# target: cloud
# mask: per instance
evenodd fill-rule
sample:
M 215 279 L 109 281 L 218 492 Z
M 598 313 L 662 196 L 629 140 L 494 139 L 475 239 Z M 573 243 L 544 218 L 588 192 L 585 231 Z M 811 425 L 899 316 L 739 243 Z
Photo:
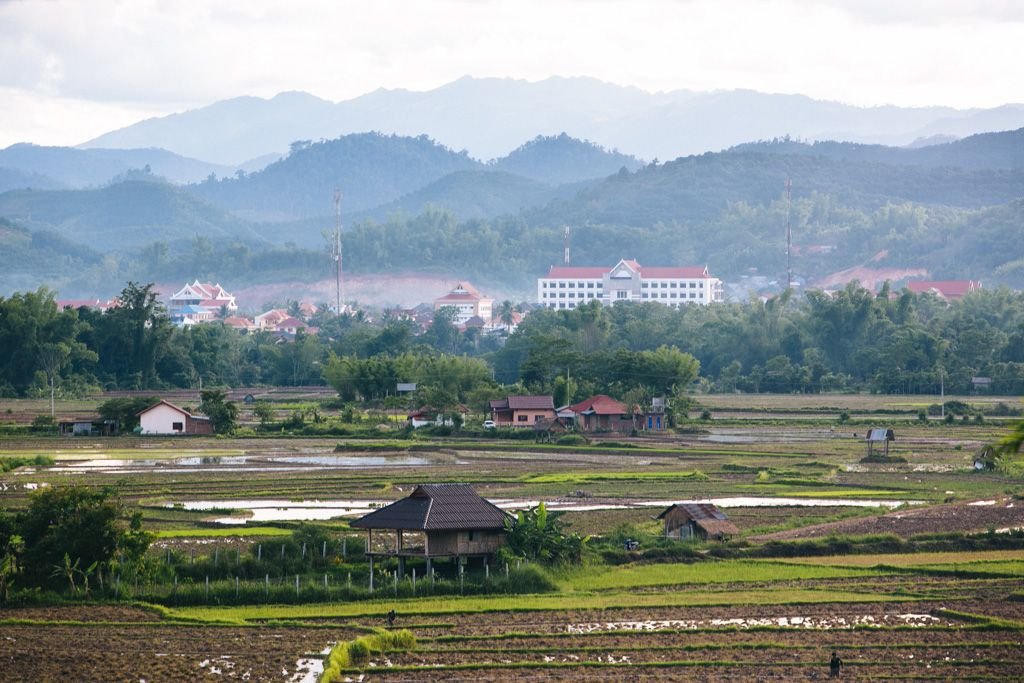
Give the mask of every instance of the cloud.
M 795 92 L 853 103 L 992 105 L 1020 99 L 1024 74 L 1019 45 L 1024 44 L 1024 1 L 799 0 L 431 0 L 298 0 L 287 3 L 264 0 L 94 0 L 90 2 L 56 0 L 49 2 L 0 2 L 0 87 L 23 95 L 18 102 L 82 102 L 81 111 L 176 111 L 239 95 L 271 96 L 285 90 L 304 90 L 331 100 L 347 99 L 380 88 L 432 89 L 466 74 L 539 80 L 552 75 L 584 75 L 649 90 L 746 88 L 775 92 Z

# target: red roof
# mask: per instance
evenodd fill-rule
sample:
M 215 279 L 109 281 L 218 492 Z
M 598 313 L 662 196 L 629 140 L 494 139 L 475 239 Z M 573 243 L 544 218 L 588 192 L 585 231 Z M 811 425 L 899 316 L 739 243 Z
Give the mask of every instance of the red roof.
M 666 267 L 644 267 L 634 261 L 623 261 L 634 270 L 638 270 L 642 278 L 686 279 L 712 278 L 706 266 Z M 551 266 L 547 277 L 553 279 L 591 279 L 602 278 L 611 271 L 614 267 L 587 267 L 565 266 Z
M 589 412 L 599 415 L 620 415 L 630 413 L 626 405 L 606 395 L 597 395 L 577 404 L 570 406 L 570 410 L 578 414 Z
M 915 293 L 932 293 L 947 299 L 960 299 L 968 293 L 982 289 L 981 281 L 965 280 L 933 281 L 915 280 L 907 282 L 907 289 Z

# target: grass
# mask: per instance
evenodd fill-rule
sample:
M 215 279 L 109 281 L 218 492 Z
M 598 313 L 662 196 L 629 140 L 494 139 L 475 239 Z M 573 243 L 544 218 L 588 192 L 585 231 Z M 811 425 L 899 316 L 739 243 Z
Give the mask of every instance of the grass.
M 173 618 L 185 618 L 201 621 L 243 623 L 249 620 L 278 619 L 313 619 L 365 617 L 382 619 L 388 610 L 395 608 L 400 615 L 432 615 L 473 613 L 551 611 L 645 607 L 678 607 L 752 605 L 785 605 L 839 603 L 862 603 L 885 602 L 892 599 L 889 595 L 836 590 L 790 589 L 713 591 L 631 593 L 627 592 L 605 592 L 598 594 L 582 594 L 416 598 L 405 600 L 384 599 L 370 602 L 324 604 L 173 608 L 168 611 Z M 915 600 L 911 596 L 900 600 Z
M 208 538 L 231 537 L 291 536 L 295 530 L 272 527 L 256 527 L 240 526 L 236 528 L 219 529 L 215 528 L 191 529 L 162 529 L 154 532 L 154 536 L 158 539 L 179 538 Z
M 561 473 L 530 475 L 523 477 L 522 482 L 531 484 L 546 483 L 585 484 L 606 481 L 682 480 L 706 480 L 707 476 L 699 470 L 691 471 L 659 472 L 608 472 L 586 473 Z
M 727 561 L 723 562 L 702 562 L 691 564 L 657 564 L 611 567 L 601 566 L 584 568 L 574 572 L 572 577 L 564 581 L 563 587 L 572 590 L 626 589 L 636 587 L 692 584 L 705 585 L 741 582 L 762 582 L 855 577 L 860 576 L 880 576 L 883 572 L 863 567 L 841 567 L 810 563 L 802 564 L 790 564 L 783 562 L 759 561 Z
M 990 551 L 953 552 L 929 552 L 902 554 L 886 554 L 829 556 L 798 558 L 779 560 L 778 564 L 821 565 L 835 567 L 872 567 L 881 565 L 901 567 L 928 566 L 944 566 L 1005 561 L 1024 562 L 1024 550 L 992 550 Z

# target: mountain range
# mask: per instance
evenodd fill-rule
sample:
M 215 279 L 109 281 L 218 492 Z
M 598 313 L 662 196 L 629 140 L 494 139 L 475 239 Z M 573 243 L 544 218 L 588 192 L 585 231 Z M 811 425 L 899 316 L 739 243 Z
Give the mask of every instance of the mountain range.
M 1024 127 L 1024 104 L 1009 104 L 989 109 L 956 109 L 948 107 L 859 107 L 797 95 L 763 93 L 746 90 L 699 92 L 680 90 L 652 93 L 588 78 L 551 78 L 537 82 L 500 78 L 464 78 L 424 92 L 381 89 L 337 104 L 302 92 L 284 92 L 272 98 L 241 97 L 166 116 L 148 119 L 82 143 L 82 148 L 162 148 L 187 157 L 233 167 L 263 155 L 285 153 L 293 141 L 331 139 L 351 133 L 375 131 L 406 136 L 427 135 L 453 150 L 466 150 L 471 157 L 487 160 L 506 155 L 526 139 L 563 133 L 647 160 L 666 159 L 728 148 L 747 141 L 787 136 L 807 140 L 832 140 L 903 146 L 931 136 L 962 136 Z

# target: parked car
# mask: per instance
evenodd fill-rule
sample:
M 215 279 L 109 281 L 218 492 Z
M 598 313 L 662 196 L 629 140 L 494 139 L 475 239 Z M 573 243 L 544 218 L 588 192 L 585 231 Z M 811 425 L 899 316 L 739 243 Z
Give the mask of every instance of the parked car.
M 483 422 L 483 428 L 488 429 L 492 429 L 496 428 L 496 423 L 492 420 L 487 420 Z

